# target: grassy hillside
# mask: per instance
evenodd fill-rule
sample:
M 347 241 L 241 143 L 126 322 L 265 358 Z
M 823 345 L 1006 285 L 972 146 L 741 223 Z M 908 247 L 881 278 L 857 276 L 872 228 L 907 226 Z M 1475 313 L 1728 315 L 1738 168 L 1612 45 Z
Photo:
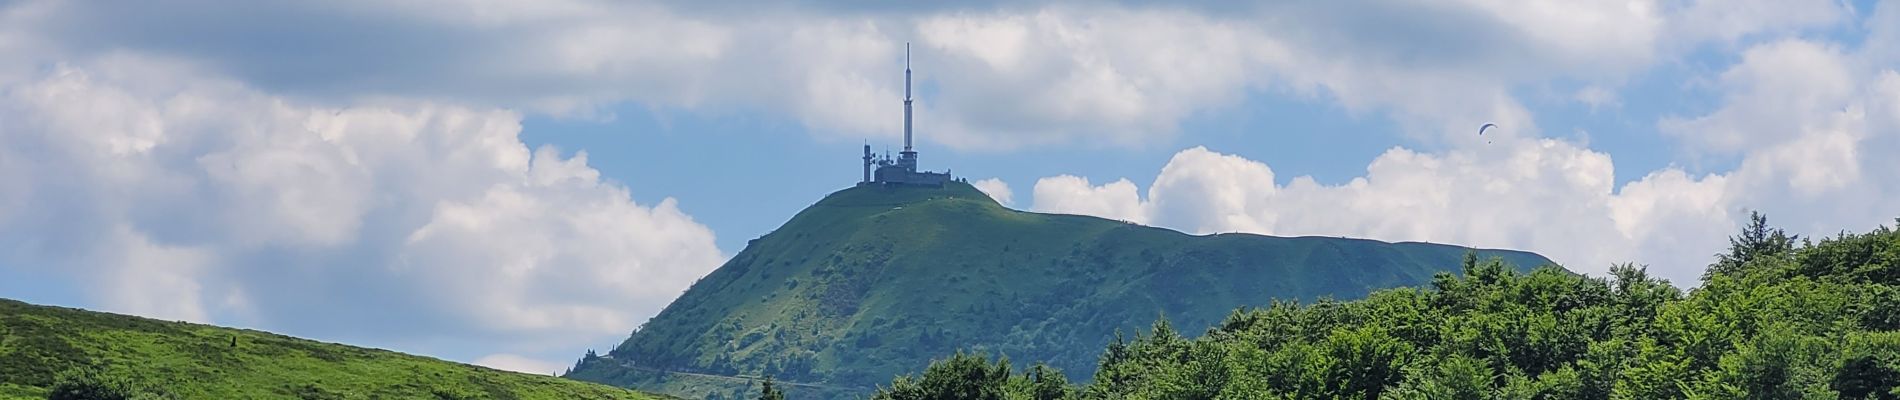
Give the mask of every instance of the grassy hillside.
M 306 340 L 263 332 L 167 321 L 67 308 L 40 306 L 0 298 L 0 399 L 44 399 L 59 373 L 93 365 L 110 375 L 133 378 L 179 399 L 371 399 L 656 399 L 661 397 L 561 378 L 508 372 L 387 351 Z
M 773 376 L 783 381 L 823 386 L 793 387 L 793 397 L 830 398 L 863 392 L 899 373 L 918 370 L 936 356 L 971 346 L 1021 360 L 1046 361 L 1079 378 L 1092 374 L 1098 352 L 1118 331 L 1133 332 L 1163 315 L 1186 327 L 1217 324 L 1237 306 L 1270 304 L 1274 299 L 1357 298 L 1379 288 L 1428 283 L 1436 272 L 1458 269 L 1467 248 L 1423 243 L 1395 243 L 1327 237 L 1285 238 L 1246 234 L 1200 236 L 1086 216 L 1039 214 L 1006 209 L 965 183 L 941 189 L 858 187 L 836 192 L 795 216 L 781 228 L 752 242 L 725 265 L 704 278 L 607 356 L 586 360 L 570 377 L 694 397 L 729 397 L 749 383 L 740 379 L 710 379 L 703 375 Z M 1497 257 L 1525 269 L 1550 263 L 1540 256 L 1523 252 L 1486 250 L 1480 257 Z

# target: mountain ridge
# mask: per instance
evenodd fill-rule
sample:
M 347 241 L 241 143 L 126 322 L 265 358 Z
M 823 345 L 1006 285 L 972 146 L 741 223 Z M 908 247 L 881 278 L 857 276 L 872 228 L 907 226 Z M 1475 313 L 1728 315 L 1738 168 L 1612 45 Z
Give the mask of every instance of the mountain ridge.
M 1241 306 L 1264 306 L 1274 301 L 1361 297 L 1373 289 L 1428 283 L 1434 274 L 1458 267 L 1466 251 L 1503 259 L 1526 270 L 1550 261 L 1528 252 L 1480 249 L 1416 242 L 1393 243 L 1317 236 L 1283 237 L 1236 233 L 1199 235 L 1088 216 L 1009 210 L 966 183 L 953 182 L 940 189 L 862 185 L 834 192 L 795 215 L 778 229 L 748 242 L 746 248 L 702 279 L 603 358 L 582 360 L 570 377 L 693 397 L 728 398 L 744 393 L 740 387 L 707 381 L 689 383 L 661 371 L 777 377 L 789 381 L 866 388 L 927 364 L 929 356 L 953 352 L 965 344 L 1030 361 L 1047 361 L 1076 377 L 1091 373 L 1095 352 L 1118 331 L 1134 332 L 1163 314 L 1185 326 L 1209 326 Z

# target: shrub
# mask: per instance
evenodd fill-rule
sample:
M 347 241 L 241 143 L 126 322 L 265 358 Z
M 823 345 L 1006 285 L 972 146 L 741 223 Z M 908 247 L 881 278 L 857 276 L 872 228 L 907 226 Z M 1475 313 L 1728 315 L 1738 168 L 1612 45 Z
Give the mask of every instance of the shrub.
M 155 400 L 172 398 L 159 389 L 123 376 L 106 373 L 101 367 L 82 367 L 59 374 L 48 395 L 48 400 Z

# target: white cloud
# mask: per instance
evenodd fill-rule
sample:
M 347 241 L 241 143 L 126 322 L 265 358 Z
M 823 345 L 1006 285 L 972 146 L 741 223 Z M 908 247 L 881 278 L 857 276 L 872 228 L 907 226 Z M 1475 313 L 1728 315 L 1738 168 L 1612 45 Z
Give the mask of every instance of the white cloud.
M 518 2 L 343 2 L 216 7 L 150 4 L 112 5 L 26 0 L 0 11 L 0 46 L 33 54 L 0 66 L 0 74 L 52 61 L 121 53 L 179 57 L 289 98 L 335 104 L 382 98 L 432 99 L 590 117 L 602 106 L 628 100 L 659 109 L 762 110 L 798 121 L 832 138 L 896 138 L 902 88 L 899 55 L 903 42 L 917 42 L 918 104 L 922 140 L 967 149 L 1006 149 L 1054 142 L 1138 146 L 1173 136 L 1184 119 L 1235 105 L 1250 92 L 1287 91 L 1338 103 L 1355 112 L 1388 112 L 1417 138 L 1461 142 L 1468 127 L 1487 120 L 1514 128 L 1503 135 L 1535 133 L 1535 123 L 1511 90 L 1556 80 L 1576 80 L 1608 90 L 1667 57 L 1664 53 L 1713 41 L 1733 42 L 1756 35 L 1838 24 L 1845 12 L 1827 0 L 1734 7 L 1720 1 L 1678 4 L 1647 0 L 1620 2 L 1381 1 L 1372 3 L 1301 2 L 1248 5 L 1049 2 L 983 9 L 973 6 L 895 6 L 737 7 L 691 3 L 630 3 L 577 0 Z
M 110 228 L 108 235 L 97 239 L 113 250 L 78 256 L 76 265 L 82 268 L 95 269 L 103 279 L 93 284 L 98 286 L 106 303 L 116 305 L 120 311 L 152 318 L 206 323 L 213 322 L 202 305 L 203 295 L 199 277 L 203 268 L 213 262 L 210 252 L 201 249 L 170 247 L 156 244 L 123 226 Z
M 225 80 L 206 78 L 174 63 L 133 56 L 54 68 L 29 81 L 0 82 L 0 176 L 0 246 L 0 266 L 58 271 L 73 279 L 106 309 L 159 317 L 246 325 L 317 337 L 425 347 L 451 341 L 473 342 L 486 351 L 577 353 L 580 348 L 622 336 L 723 260 L 710 231 L 682 212 L 671 198 L 651 205 L 634 204 L 627 187 L 601 179 L 582 153 L 566 158 L 550 147 L 532 153 L 518 138 L 520 116 L 513 112 L 394 100 L 381 105 L 334 108 L 306 105 Z
M 1033 210 L 1040 212 L 1087 215 L 1091 215 L 1131 222 L 1146 224 L 1149 220 L 1148 212 L 1132 182 L 1122 179 L 1099 186 L 1091 185 L 1087 178 L 1067 175 L 1040 178 L 1033 188 L 1034 204 Z
M 1150 210 L 1158 215 L 1138 221 L 1154 220 L 1200 233 L 1234 232 L 1270 232 L 1276 218 L 1269 209 L 1271 200 L 1277 193 L 1273 172 L 1264 164 L 1236 156 L 1214 153 L 1200 146 L 1178 152 L 1163 169 L 1149 190 Z
M 1621 102 L 1617 94 L 1613 91 L 1602 86 L 1591 85 L 1580 89 L 1573 95 L 1574 99 L 1590 107 L 1593 112 L 1602 109 L 1620 107 Z
M 484 356 L 472 362 L 474 364 L 497 369 L 531 374 L 544 375 L 558 374 L 565 371 L 569 364 L 565 363 L 534 359 L 520 355 L 503 353 Z
M 970 182 L 972 185 L 1001 204 L 1008 206 L 1013 204 L 1013 193 L 1008 184 L 1000 179 L 996 178 L 990 178 Z
M 524 182 L 493 186 L 475 198 L 438 201 L 427 223 L 410 231 L 392 269 L 420 283 L 415 289 L 488 329 L 543 334 L 566 331 L 605 336 L 626 333 L 721 260 L 711 244 L 711 232 L 680 212 L 671 198 L 649 208 L 631 204 L 623 187 L 603 186 L 582 155 L 562 161 L 552 149 L 539 150 Z
M 1891 64 L 1896 60 L 1900 60 L 1900 7 L 1887 3 L 1880 3 L 1862 23 L 1867 31 L 1862 50 L 1869 61 L 1877 64 L 1884 63 Z
M 1888 155 L 1900 153 L 1900 127 L 1889 112 L 1900 95 L 1895 89 L 1895 67 L 1878 61 L 1878 49 L 1865 47 L 1847 52 L 1828 44 L 1786 39 L 1749 48 L 1741 62 L 1722 73 L 1721 87 L 1726 102 L 1718 109 L 1700 117 L 1664 121 L 1661 126 L 1692 141 L 1713 139 L 1732 147 L 1717 147 L 1741 155 L 1743 161 L 1730 176 L 1731 196 L 1747 207 L 1765 210 L 1795 224 L 1796 231 L 1812 235 L 1830 235 L 1841 230 L 1865 230 L 1900 214 L 1900 166 Z
M 1257 65 L 1257 50 L 1249 47 L 1250 28 L 1201 15 L 1177 10 L 1050 6 L 1024 14 L 1008 11 L 924 16 L 915 28 L 928 52 L 923 65 L 944 90 L 923 102 L 944 136 L 933 139 L 964 147 L 1015 147 L 1029 144 L 1085 140 L 1109 143 L 1134 144 L 1175 133 L 1175 124 L 1193 111 L 1236 101 L 1243 88 L 1260 80 L 1246 73 L 1249 67 Z
M 1671 28 L 1674 32 L 1672 36 L 1689 43 L 1706 40 L 1721 42 L 1734 42 L 1754 35 L 1784 35 L 1802 30 L 1837 24 L 1845 21 L 1849 11 L 1836 0 L 1696 0 L 1670 4 L 1676 16 Z
M 1562 140 L 1505 138 L 1486 146 L 1464 146 L 1430 154 L 1395 147 L 1370 162 L 1364 175 L 1339 185 L 1322 185 L 1307 177 L 1295 177 L 1279 185 L 1267 164 L 1196 147 L 1178 152 L 1161 170 L 1143 199 L 1125 180 L 1098 188 L 1070 175 L 1046 178 L 1034 188 L 1036 209 L 1061 210 L 1151 223 L 1201 233 L 1239 231 L 1281 235 L 1342 235 L 1395 241 L 1416 240 L 1538 251 L 1580 272 L 1600 272 L 1613 263 L 1636 262 L 1680 284 L 1693 284 L 1747 210 L 1759 210 L 1800 235 L 1825 236 L 1844 230 L 1867 230 L 1900 214 L 1900 161 L 1888 156 L 1900 152 L 1900 73 L 1862 52 L 1845 52 L 1830 44 L 1784 39 L 1755 45 L 1714 81 L 1723 103 L 1707 114 L 1661 120 L 1662 129 L 1698 149 L 1741 157 L 1733 171 L 1696 176 L 1674 167 L 1658 169 L 1616 188 L 1611 156 Z
M 1123 193 L 1065 191 L 1062 177 L 1046 179 L 1036 187 L 1036 207 L 1043 210 L 1043 193 L 1064 204 L 1087 203 L 1092 194 L 1100 202 L 1139 202 L 1131 207 L 1151 211 L 1154 225 L 1183 229 L 1194 233 L 1247 232 L 1288 236 L 1320 235 L 1364 237 L 1390 241 L 1431 241 L 1485 247 L 1526 249 L 1540 252 L 1578 271 L 1599 272 L 1618 262 L 1648 261 L 1634 251 L 1652 232 L 1625 231 L 1617 218 L 1619 195 L 1613 192 L 1609 156 L 1546 138 L 1499 143 L 1513 149 L 1486 153 L 1460 152 L 1433 156 L 1396 147 L 1370 162 L 1366 175 L 1341 185 L 1322 185 L 1307 177 L 1297 177 L 1282 185 L 1275 184 L 1273 172 L 1263 163 L 1196 147 L 1179 152 L 1164 166 L 1147 193 L 1147 201 L 1135 200 L 1132 185 Z M 1673 210 L 1691 208 L 1681 203 L 1699 199 L 1653 198 L 1643 205 Z M 1725 232 L 1729 220 L 1713 220 Z M 1646 179 L 1631 185 L 1662 185 Z M 1664 272 L 1670 279 L 1694 276 Z M 1680 177 L 1679 170 L 1666 176 Z
M 1722 73 L 1719 84 L 1725 92 L 1722 110 L 1692 119 L 1676 118 L 1666 119 L 1660 124 L 1663 132 L 1680 137 L 1701 149 L 1720 154 L 1732 154 L 1787 142 L 1801 137 L 1803 132 L 1825 122 L 1809 118 L 1823 118 L 1830 111 L 1838 111 L 1843 102 L 1857 90 L 1856 77 L 1838 50 L 1824 44 L 1798 40 L 1784 40 L 1754 47 L 1744 52 L 1740 64 Z
M 1711 256 L 1727 246 L 1726 239 L 1746 216 L 1747 207 L 1733 197 L 1729 176 L 1715 174 L 1694 176 L 1673 167 L 1652 172 L 1640 179 L 1626 184 L 1607 200 L 1609 217 L 1625 242 L 1588 237 L 1580 238 L 1576 247 L 1606 249 L 1608 262 L 1628 262 L 1649 265 L 1653 271 L 1683 286 L 1698 284 L 1702 270 L 1712 261 Z M 1785 223 L 1788 217 L 1777 214 L 1774 222 Z M 1552 221 L 1552 230 L 1567 224 L 1560 221 Z M 1600 271 L 1587 265 L 1581 270 Z

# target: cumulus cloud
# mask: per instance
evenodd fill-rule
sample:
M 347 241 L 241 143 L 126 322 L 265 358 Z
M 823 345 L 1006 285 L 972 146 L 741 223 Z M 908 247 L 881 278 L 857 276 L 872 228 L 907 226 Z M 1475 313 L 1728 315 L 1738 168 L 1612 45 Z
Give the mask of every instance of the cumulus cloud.
M 1135 145 L 1159 135 L 1174 134 L 1176 123 L 1194 111 L 1236 100 L 1246 86 L 1259 80 L 1246 72 L 1261 56 L 1244 42 L 1254 37 L 1252 29 L 1199 14 L 1175 10 L 1051 6 L 1027 14 L 1006 10 L 983 13 L 958 13 L 920 18 L 915 27 L 923 45 L 932 50 L 928 65 L 935 71 L 928 76 L 946 88 L 930 100 L 932 122 L 946 125 L 944 140 L 952 144 L 979 147 L 1008 147 L 1083 139 Z
M 603 106 L 630 101 L 656 108 L 698 110 L 759 109 L 801 122 L 818 134 L 841 138 L 895 138 L 902 78 L 897 66 L 903 42 L 916 42 L 920 125 L 932 127 L 923 139 L 964 149 L 1006 149 L 1052 142 L 1137 146 L 1175 135 L 1184 118 L 1235 105 L 1250 92 L 1285 91 L 1339 104 L 1355 112 L 1390 112 L 1414 137 L 1455 142 L 1477 121 L 1493 121 L 1525 134 L 1537 131 L 1512 89 L 1570 79 L 1612 90 L 1630 75 L 1666 59 L 1665 51 L 1837 23 L 1846 12 L 1828 0 L 1731 8 L 1729 2 L 1532 2 L 1388 0 L 1369 3 L 1297 2 L 1240 6 L 1214 3 L 1047 3 L 898 6 L 865 3 L 748 7 L 719 2 L 614 2 L 575 0 L 471 3 L 448 0 L 411 3 L 348 1 L 313 4 L 102 4 L 29 0 L 11 4 L 0 16 L 0 49 L 17 48 L 58 59 L 127 52 L 183 58 L 279 95 L 331 104 L 392 97 L 467 102 L 594 118 Z
M 1821 43 L 1790 39 L 1753 47 L 1743 53 L 1741 62 L 1720 75 L 1719 85 L 1725 93 L 1722 108 L 1713 113 L 1693 118 L 1670 118 L 1661 122 L 1662 131 L 1690 142 L 1695 148 L 1719 154 L 1732 154 L 1802 138 L 1806 131 L 1817 127 L 1832 109 L 1836 109 L 1858 89 L 1855 72 L 1850 70 L 1838 49 Z
M 161 60 L 119 56 L 88 64 L 60 65 L 30 80 L 0 83 L 0 189 L 0 265 L 58 273 L 74 280 L 106 309 L 150 316 L 255 326 L 332 339 L 365 340 L 432 351 L 436 342 L 469 341 L 489 350 L 573 354 L 583 346 L 623 335 L 723 259 L 710 231 L 679 210 L 673 199 L 636 205 L 625 186 L 601 179 L 582 153 L 566 157 L 550 147 L 531 152 L 519 139 L 519 113 L 416 102 L 336 108 L 313 106 L 258 91 L 240 83 L 183 72 L 192 68 Z
M 1006 206 L 1013 204 L 1013 192 L 1007 183 L 997 178 L 990 178 L 970 182 L 972 185 L 998 202 Z
M 1398 146 L 1371 160 L 1364 175 L 1338 185 L 1319 184 L 1309 177 L 1295 177 L 1280 185 L 1267 164 L 1198 147 L 1180 151 L 1162 168 L 1143 196 L 1126 180 L 1097 187 L 1080 178 L 1061 176 L 1042 179 L 1034 189 L 1036 209 L 1092 214 L 1203 233 L 1246 232 L 1280 235 L 1339 235 L 1398 241 L 1431 241 L 1538 251 L 1579 272 L 1601 272 L 1614 263 L 1636 262 L 1680 284 L 1692 284 L 1746 212 L 1758 209 L 1799 234 L 1824 237 L 1843 230 L 1866 230 L 1900 215 L 1900 162 L 1887 155 L 1900 153 L 1900 118 L 1893 112 L 1900 103 L 1900 72 L 1877 60 L 1878 48 L 1847 50 L 1830 43 L 1791 39 L 1755 44 L 1713 81 L 1722 103 L 1704 115 L 1666 118 L 1658 123 L 1663 131 L 1701 151 L 1741 158 L 1732 171 L 1697 175 L 1669 166 L 1617 187 L 1611 155 L 1558 139 L 1507 138 L 1486 146 L 1464 146 L 1429 154 Z
M 1087 178 L 1068 175 L 1040 178 L 1033 188 L 1035 202 L 1032 210 L 1049 213 L 1090 215 L 1136 223 L 1149 223 L 1149 211 L 1142 201 L 1135 185 L 1126 178 L 1098 186 L 1092 185 Z
M 1068 190 L 1063 179 L 1046 179 L 1037 185 L 1035 203 L 1042 210 L 1045 192 L 1060 204 L 1086 203 L 1091 196 L 1098 202 L 1140 203 L 1128 207 L 1146 212 L 1138 217 L 1098 215 L 1177 228 L 1196 233 L 1243 232 L 1290 236 L 1312 235 L 1366 237 L 1391 241 L 1435 241 L 1485 247 L 1528 249 L 1540 252 L 1578 271 L 1599 272 L 1618 262 L 1645 261 L 1633 249 L 1653 234 L 1644 223 L 1619 224 L 1618 214 L 1656 214 L 1686 210 L 1717 213 L 1712 217 L 1687 222 L 1712 221 L 1724 233 L 1729 222 L 1721 208 L 1696 208 L 1692 198 L 1650 196 L 1641 205 L 1666 209 L 1622 210 L 1612 186 L 1610 157 L 1554 139 L 1511 141 L 1512 151 L 1485 153 L 1424 154 L 1397 147 L 1372 160 L 1365 175 L 1340 185 L 1321 185 L 1309 177 L 1297 177 L 1278 185 L 1270 168 L 1263 163 L 1198 147 L 1180 151 L 1163 167 L 1143 199 L 1137 199 L 1132 183 L 1119 193 L 1106 195 Z M 1668 171 L 1661 177 L 1631 183 L 1646 188 L 1667 185 L 1672 195 L 1705 183 L 1701 180 L 1683 179 L 1681 171 Z M 1664 273 L 1680 280 L 1694 275 Z M 1705 239 L 1721 240 L 1720 233 Z

